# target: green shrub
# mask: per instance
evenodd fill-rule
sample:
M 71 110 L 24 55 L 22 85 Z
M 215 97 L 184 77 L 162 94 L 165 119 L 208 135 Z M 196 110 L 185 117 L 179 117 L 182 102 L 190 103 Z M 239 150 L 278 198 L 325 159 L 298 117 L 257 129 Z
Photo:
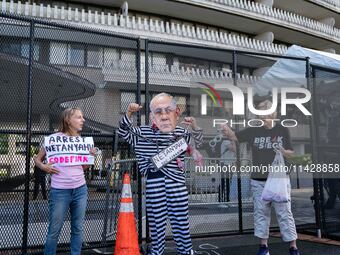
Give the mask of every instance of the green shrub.
M 312 163 L 312 161 L 311 154 L 306 154 L 302 155 L 297 155 L 292 157 L 288 159 L 288 162 L 295 165 L 308 165 Z
M 9 148 L 8 144 L 9 136 L 8 134 L 0 134 L 0 154 L 8 154 Z

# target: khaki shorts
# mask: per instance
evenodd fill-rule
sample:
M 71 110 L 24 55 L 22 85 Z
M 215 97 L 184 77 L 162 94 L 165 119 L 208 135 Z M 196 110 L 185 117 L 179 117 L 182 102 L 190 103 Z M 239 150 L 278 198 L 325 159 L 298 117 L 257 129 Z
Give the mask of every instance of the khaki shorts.
M 288 202 L 284 203 L 269 202 L 261 199 L 261 195 L 265 185 L 265 181 L 261 181 L 251 180 L 251 189 L 253 194 L 254 210 L 254 225 L 255 231 L 254 235 L 262 239 L 269 239 L 269 230 L 271 218 L 271 206 L 273 205 L 275 211 L 281 234 L 283 241 L 288 242 L 292 241 L 297 239 L 297 235 L 296 230 L 295 223 L 291 209 L 291 205 L 290 198 Z M 289 183 L 289 197 L 291 188 Z

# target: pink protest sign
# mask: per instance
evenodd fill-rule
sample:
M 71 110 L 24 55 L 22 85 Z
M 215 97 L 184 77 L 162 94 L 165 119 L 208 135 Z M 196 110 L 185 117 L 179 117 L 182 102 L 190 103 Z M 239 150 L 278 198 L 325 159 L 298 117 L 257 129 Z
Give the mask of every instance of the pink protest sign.
M 94 164 L 94 156 L 89 154 L 89 150 L 94 146 L 93 137 L 78 137 L 67 136 L 59 134 L 55 134 L 44 138 L 44 146 L 48 162 L 61 166 L 84 165 L 90 165 Z

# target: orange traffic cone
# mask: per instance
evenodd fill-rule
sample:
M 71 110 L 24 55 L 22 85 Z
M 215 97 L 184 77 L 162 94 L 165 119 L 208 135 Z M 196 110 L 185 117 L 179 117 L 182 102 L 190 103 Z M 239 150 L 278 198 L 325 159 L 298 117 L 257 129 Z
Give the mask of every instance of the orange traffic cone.
M 122 193 L 120 209 L 118 220 L 118 228 L 116 238 L 116 243 L 115 248 L 114 255 L 140 255 L 136 225 L 134 214 L 131 189 L 129 173 L 124 175 Z

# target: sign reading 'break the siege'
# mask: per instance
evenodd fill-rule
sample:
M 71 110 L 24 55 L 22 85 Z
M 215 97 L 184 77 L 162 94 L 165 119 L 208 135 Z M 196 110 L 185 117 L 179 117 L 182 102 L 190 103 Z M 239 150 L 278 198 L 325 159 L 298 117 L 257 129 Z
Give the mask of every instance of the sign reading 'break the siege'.
M 94 146 L 93 137 L 89 137 L 69 136 L 55 134 L 44 138 L 44 146 L 48 162 L 54 164 L 61 166 L 85 165 L 89 165 L 94 164 L 94 156 L 89 155 L 89 150 Z

